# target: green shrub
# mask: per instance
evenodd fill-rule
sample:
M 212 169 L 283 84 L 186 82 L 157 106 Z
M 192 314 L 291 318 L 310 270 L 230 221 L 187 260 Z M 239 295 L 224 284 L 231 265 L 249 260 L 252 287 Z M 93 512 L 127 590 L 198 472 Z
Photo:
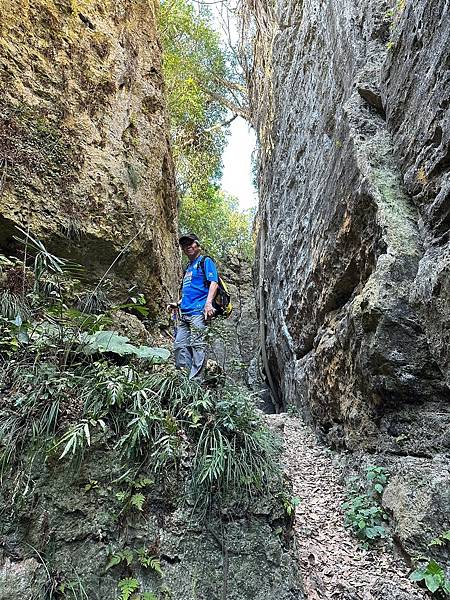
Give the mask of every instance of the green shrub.
M 159 30 L 163 51 L 163 70 L 165 79 L 178 188 L 182 194 L 194 187 L 201 188 L 213 181 L 220 175 L 221 160 L 225 139 L 223 128 L 214 126 L 225 120 L 227 111 L 216 98 L 227 96 L 227 89 L 222 83 L 228 79 L 227 58 L 221 47 L 220 36 L 213 28 L 211 14 L 206 6 L 195 6 L 188 0 L 161 0 L 158 17 Z
M 214 27 L 214 20 L 208 7 L 188 0 L 161 0 L 158 20 L 163 53 L 163 63 L 178 188 L 180 193 L 180 228 L 182 232 L 193 231 L 198 235 L 207 252 L 218 260 L 225 260 L 231 252 L 252 262 L 254 254 L 252 230 L 253 214 L 239 211 L 237 201 L 220 189 L 223 152 L 231 120 L 229 112 L 246 115 L 248 102 L 245 83 L 233 53 L 222 47 L 220 36 Z
M 144 547 L 141 547 L 135 550 L 130 548 L 125 548 L 112 554 L 106 567 L 105 570 L 106 571 L 118 565 L 123 564 L 130 566 L 134 563 L 138 563 L 142 566 L 151 570 L 163 577 L 163 574 L 159 558 L 150 552 L 148 548 Z
M 143 370 L 137 365 L 118 366 L 105 359 L 92 363 L 74 363 L 65 366 L 48 360 L 36 361 L 27 348 L 23 357 L 18 350 L 14 359 L 5 363 L 0 373 L 5 409 L 0 417 L 0 464 L 3 472 L 21 457 L 26 448 L 32 448 L 35 453 L 56 453 L 60 460 L 70 460 L 77 467 L 91 446 L 107 439 L 114 442 L 126 466 L 143 465 L 165 479 L 184 465 L 188 490 L 195 506 L 202 511 L 208 510 L 216 500 L 222 502 L 237 498 L 243 501 L 262 490 L 277 473 L 278 444 L 265 427 L 255 409 L 254 399 L 241 389 L 228 384 L 212 391 L 189 380 L 186 375 L 170 366 L 150 366 Z M 145 491 L 132 488 L 121 500 L 122 506 L 142 510 L 145 500 Z M 39 350 L 45 357 L 46 347 Z
M 450 580 L 446 577 L 444 569 L 433 559 L 424 559 L 420 561 L 421 565 L 414 570 L 409 577 L 410 580 L 414 582 L 423 582 L 428 591 L 441 597 L 450 598 Z
M 225 500 L 232 498 L 249 498 L 256 492 L 269 485 L 271 480 L 276 476 L 278 467 L 277 457 L 281 451 L 277 441 L 263 425 L 260 417 L 256 412 L 253 399 L 238 388 L 229 387 L 220 390 L 212 408 L 203 421 L 196 443 L 191 484 L 192 494 L 195 504 L 206 510 L 214 499 Z
M 445 570 L 440 565 L 437 561 L 427 556 L 421 556 L 414 560 L 417 566 L 414 571 L 410 574 L 409 579 L 412 581 L 423 584 L 436 598 L 450 598 L 450 581 L 446 576 Z M 450 546 L 450 529 L 431 540 L 428 544 L 428 548 L 439 547 L 446 547 L 447 553 Z
M 197 190 L 185 194 L 181 202 L 180 211 L 180 228 L 186 232 L 193 231 L 198 235 L 205 250 L 217 260 L 226 262 L 230 254 L 253 263 L 255 245 L 253 237 L 252 227 L 254 215 L 252 211 L 241 212 L 238 207 L 238 201 L 213 185 L 211 185 L 201 192 Z
M 355 479 L 351 480 L 348 493 L 348 499 L 343 505 L 345 512 L 345 526 L 351 528 L 354 534 L 366 545 L 387 536 L 386 524 L 387 516 L 381 505 L 381 496 L 388 479 L 388 474 L 383 467 L 375 466 L 369 466 L 366 470 L 366 481 L 362 484 L 358 484 Z
M 37 265 L 36 281 L 41 281 L 50 273 L 58 276 L 58 297 L 51 307 L 38 291 L 32 291 L 30 320 L 24 323 L 19 314 L 13 321 L 3 318 L 0 322 L 4 334 L 0 352 L 0 381 L 3 405 L 0 417 L 0 476 L 13 466 L 36 455 L 49 455 L 78 467 L 91 447 L 107 443 L 118 452 L 124 471 L 138 473 L 141 468 L 163 481 L 186 481 L 187 498 L 203 514 L 215 505 L 235 501 L 246 502 L 278 477 L 278 444 L 264 425 L 256 410 L 253 397 L 242 389 L 223 381 L 212 390 L 189 380 L 184 373 L 162 363 L 170 355 L 166 349 L 133 346 L 126 337 L 104 328 L 103 315 L 86 315 L 63 300 L 66 287 L 65 262 L 50 254 L 40 242 L 32 238 L 28 247 L 38 253 L 32 264 Z M 122 511 L 144 512 L 146 508 L 147 490 L 135 486 L 136 477 L 128 481 L 128 490 L 119 490 Z

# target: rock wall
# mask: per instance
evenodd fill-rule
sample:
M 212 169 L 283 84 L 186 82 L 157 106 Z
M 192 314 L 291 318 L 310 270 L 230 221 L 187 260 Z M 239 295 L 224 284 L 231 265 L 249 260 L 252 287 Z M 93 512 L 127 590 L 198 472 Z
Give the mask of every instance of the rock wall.
M 268 359 L 286 404 L 297 403 L 320 426 L 330 442 L 352 448 L 388 448 L 392 452 L 429 455 L 443 450 L 449 423 L 449 380 L 450 250 L 449 99 L 450 12 L 448 1 L 333 1 L 320 5 L 314 0 L 278 0 L 274 5 L 250 2 L 256 29 L 253 64 L 249 74 L 254 119 L 261 144 L 259 178 L 261 203 L 260 258 L 263 299 L 260 313 L 266 321 Z
M 57 459 L 45 465 L 35 456 L 27 464 L 26 471 L 17 470 L 0 491 L 0 600 L 39 600 L 59 596 L 72 599 L 83 597 L 93 600 L 109 600 L 120 596 L 118 582 L 126 578 L 135 578 L 141 587 L 133 598 L 142 598 L 143 592 L 152 592 L 157 600 L 244 600 L 303 600 L 299 572 L 294 556 L 290 519 L 286 517 L 281 499 L 254 498 L 251 506 L 240 514 L 226 513 L 200 521 L 183 499 L 183 484 L 180 473 L 165 489 L 151 482 L 140 491 L 144 500 L 141 512 L 123 505 L 116 494 L 128 489 L 127 474 L 134 470 L 121 471 L 118 453 L 97 447 L 83 463 L 78 471 L 57 464 Z M 113 555 L 125 550 L 135 552 L 142 550 L 160 561 L 160 571 L 140 565 L 135 553 L 131 562 L 108 566 Z M 155 477 L 142 471 L 139 476 Z
M 227 320 L 217 319 L 212 321 L 212 327 L 213 331 L 210 357 L 217 362 L 220 368 L 235 381 L 252 386 L 252 370 L 251 366 L 255 361 L 258 351 L 259 341 L 257 320 L 255 308 L 254 290 L 251 265 L 245 260 L 231 256 L 226 264 L 219 266 L 219 271 L 226 284 L 232 299 L 233 309 L 231 316 Z
M 410 3 L 400 15 L 392 36 L 392 47 L 382 73 L 382 94 L 386 112 L 387 127 L 392 136 L 396 160 L 400 167 L 406 191 L 412 199 L 420 214 L 419 226 L 423 243 L 423 250 L 412 294 L 412 300 L 420 315 L 420 321 L 424 328 L 431 353 L 442 373 L 446 384 L 450 387 L 450 152 L 450 29 L 449 25 L 450 9 L 449 2 Z
M 27 228 L 43 241 L 51 251 L 76 260 L 86 266 L 89 276 L 99 278 L 122 252 L 112 271 L 117 280 L 115 288 L 119 292 L 134 284 L 159 302 L 171 297 L 178 284 L 179 250 L 176 241 L 177 222 L 173 167 L 169 149 L 167 120 L 161 71 L 161 52 L 155 32 L 156 2 L 139 0 L 37 0 L 0 0 L 0 246 L 11 250 L 16 225 Z

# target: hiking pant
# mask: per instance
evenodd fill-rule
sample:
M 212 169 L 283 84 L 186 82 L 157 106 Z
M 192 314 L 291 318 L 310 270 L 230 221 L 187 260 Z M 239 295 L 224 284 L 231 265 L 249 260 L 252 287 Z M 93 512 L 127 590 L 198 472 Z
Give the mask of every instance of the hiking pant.
M 203 376 L 207 358 L 207 343 L 204 335 L 208 326 L 203 314 L 198 315 L 181 315 L 179 319 L 174 346 L 176 367 L 180 369 L 186 369 L 189 374 L 189 379 L 195 378 L 201 380 Z

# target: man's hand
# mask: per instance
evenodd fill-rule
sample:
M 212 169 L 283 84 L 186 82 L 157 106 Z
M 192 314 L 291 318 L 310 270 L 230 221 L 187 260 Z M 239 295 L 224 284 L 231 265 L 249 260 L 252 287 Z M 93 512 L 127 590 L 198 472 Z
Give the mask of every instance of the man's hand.
M 215 312 L 216 312 L 214 308 L 213 307 L 211 302 L 207 302 L 205 305 L 204 311 L 204 315 L 206 320 L 214 316 Z

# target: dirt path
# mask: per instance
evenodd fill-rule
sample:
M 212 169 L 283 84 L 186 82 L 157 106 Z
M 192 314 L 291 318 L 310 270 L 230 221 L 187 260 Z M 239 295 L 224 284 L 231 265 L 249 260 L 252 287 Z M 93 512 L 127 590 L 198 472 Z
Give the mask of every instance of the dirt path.
M 407 579 L 408 571 L 402 560 L 393 556 L 388 550 L 365 551 L 344 526 L 341 506 L 345 499 L 345 489 L 340 482 L 341 476 L 340 468 L 334 464 L 329 450 L 319 445 L 314 435 L 299 419 L 283 415 L 270 415 L 270 422 L 284 433 L 285 447 L 283 459 L 286 471 L 292 480 L 294 493 L 301 501 L 296 510 L 295 530 L 300 566 L 303 576 L 307 600 L 417 600 L 429 597 Z

